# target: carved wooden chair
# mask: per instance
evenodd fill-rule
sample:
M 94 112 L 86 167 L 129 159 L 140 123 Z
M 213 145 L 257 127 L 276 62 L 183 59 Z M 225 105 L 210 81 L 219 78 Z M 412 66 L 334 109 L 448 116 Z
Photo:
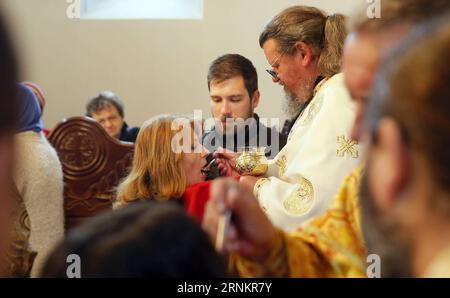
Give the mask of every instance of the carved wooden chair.
M 103 211 L 111 209 L 117 185 L 127 175 L 132 162 L 134 147 L 132 143 L 121 142 L 109 136 L 99 123 L 89 117 L 72 117 L 62 121 L 53 129 L 48 138 L 57 152 L 63 167 L 64 179 L 64 202 L 66 230 L 69 230 L 88 218 L 92 217 Z

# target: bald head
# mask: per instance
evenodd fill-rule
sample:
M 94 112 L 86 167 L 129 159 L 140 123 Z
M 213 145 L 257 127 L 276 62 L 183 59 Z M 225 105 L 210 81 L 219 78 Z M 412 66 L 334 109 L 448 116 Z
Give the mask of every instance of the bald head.
M 342 66 L 343 68 L 345 84 L 350 94 L 357 104 L 357 108 L 355 120 L 352 128 L 351 137 L 355 140 L 359 140 L 361 136 L 361 126 L 365 107 L 366 99 L 370 94 L 377 70 L 379 65 L 393 47 L 411 30 L 412 26 L 409 22 L 404 22 L 390 27 L 389 30 L 382 30 L 378 32 L 352 33 L 348 35 L 344 47 L 343 62 Z
M 363 100 L 368 96 L 376 71 L 381 59 L 379 50 L 378 50 L 376 38 L 369 35 L 364 36 L 352 34 L 347 38 L 344 49 L 343 69 L 346 85 L 353 99 L 358 101 Z
M 361 136 L 361 128 L 366 100 L 370 92 L 378 66 L 381 61 L 381 55 L 378 47 L 376 37 L 369 35 L 362 35 L 350 34 L 347 39 L 344 47 L 343 64 L 344 80 L 351 96 L 356 102 L 356 113 L 350 136 L 355 140 L 359 140 Z

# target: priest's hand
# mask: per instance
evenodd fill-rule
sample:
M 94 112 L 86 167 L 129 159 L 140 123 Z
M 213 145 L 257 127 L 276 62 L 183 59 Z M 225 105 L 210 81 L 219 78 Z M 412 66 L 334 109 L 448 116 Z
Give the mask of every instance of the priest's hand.
M 211 192 L 211 197 L 206 206 L 203 222 L 203 227 L 208 233 L 213 241 L 216 241 L 219 218 L 225 214 L 227 210 L 232 210 L 232 217 L 229 225 L 224 234 L 223 252 L 228 253 L 237 253 L 246 258 L 256 262 L 263 262 L 270 254 L 276 244 L 278 235 L 276 230 L 259 206 L 258 202 L 253 195 L 252 190 L 245 186 L 239 184 L 233 179 L 218 179 L 213 182 Z
M 214 155 L 218 168 L 222 176 L 229 177 L 234 177 L 239 176 L 239 174 L 236 168 L 236 160 L 239 155 L 238 153 L 226 149 L 220 148 L 214 153 Z

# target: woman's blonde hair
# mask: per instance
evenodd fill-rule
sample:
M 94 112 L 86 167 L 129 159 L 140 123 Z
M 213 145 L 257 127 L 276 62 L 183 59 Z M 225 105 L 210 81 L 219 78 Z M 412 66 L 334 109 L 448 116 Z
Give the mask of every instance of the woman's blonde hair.
M 172 129 L 172 124 L 176 120 L 176 116 L 166 115 L 160 115 L 146 121 L 141 128 L 136 140 L 132 168 L 129 175 L 125 179 L 119 186 L 116 201 L 113 208 L 118 208 L 130 202 L 139 200 L 158 199 L 166 200 L 181 197 L 187 186 L 186 177 L 182 163 L 183 155 L 182 151 L 177 153 L 172 149 L 172 141 L 175 135 L 183 129 L 181 126 L 176 129 Z

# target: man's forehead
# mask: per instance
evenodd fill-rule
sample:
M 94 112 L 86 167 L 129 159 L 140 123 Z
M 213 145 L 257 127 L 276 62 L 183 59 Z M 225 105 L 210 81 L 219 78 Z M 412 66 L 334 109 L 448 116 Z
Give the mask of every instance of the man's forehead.
M 99 115 L 114 114 L 119 114 L 119 113 L 117 109 L 113 104 L 109 103 L 108 103 L 104 105 L 103 108 L 97 111 L 92 113 L 94 115 L 101 116 Z
M 262 46 L 264 51 L 266 55 L 275 55 L 279 54 L 280 50 L 279 44 L 275 39 L 271 38 L 272 39 L 268 39 Z
M 368 93 L 371 87 L 377 70 L 379 65 L 386 56 L 411 29 L 411 24 L 404 22 L 378 32 L 362 33 L 351 33 L 346 39 L 343 56 L 343 70 L 346 84 L 353 96 L 356 92 L 359 97 L 364 93 Z
M 229 91 L 235 91 L 239 94 L 244 88 L 245 90 L 245 85 L 243 77 L 240 75 L 238 75 L 227 79 L 218 81 L 216 80 L 212 80 L 210 84 L 210 94 L 212 95 L 219 90 L 216 89 L 219 89 Z
M 365 54 L 375 57 L 379 60 L 382 60 L 411 30 L 413 27 L 410 22 L 404 21 L 406 22 L 400 22 L 376 32 L 371 32 L 351 33 L 347 36 L 344 47 L 344 60 L 346 57 L 346 52 L 353 50 L 352 55 L 354 56 L 356 51 L 359 51 L 359 57 L 364 57 Z
M 359 36 L 352 35 L 347 38 L 344 49 L 343 58 L 343 70 L 345 74 L 350 74 L 358 76 L 365 75 L 373 74 L 376 70 L 378 66 L 381 61 L 381 54 L 380 49 L 377 44 L 377 39 L 375 38 Z
M 358 36 L 351 34 L 347 39 L 344 47 L 343 68 L 345 83 L 353 98 L 358 99 L 367 96 L 372 85 L 375 74 L 381 59 L 379 47 L 378 47 L 376 38 L 364 36 Z
M 373 66 L 379 63 L 380 57 L 380 49 L 378 44 L 379 40 L 374 36 L 363 35 L 359 35 L 351 34 L 346 40 L 344 48 L 343 61 L 344 65 L 347 64 L 364 65 L 365 67 L 369 66 Z

